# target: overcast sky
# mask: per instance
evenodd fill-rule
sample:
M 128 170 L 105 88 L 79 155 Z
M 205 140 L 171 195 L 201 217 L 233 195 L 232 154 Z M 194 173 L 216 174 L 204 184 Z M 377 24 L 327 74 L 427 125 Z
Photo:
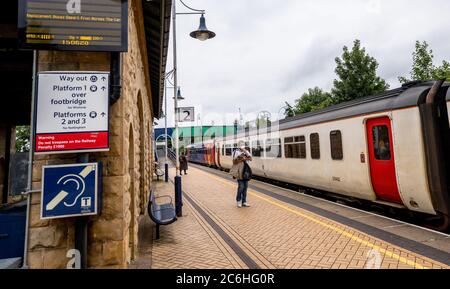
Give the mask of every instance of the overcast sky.
M 179 106 L 196 106 L 196 115 L 201 114 L 201 120 L 186 125 L 200 124 L 204 125 L 230 123 L 239 116 L 237 109 L 241 108 L 244 119 L 253 119 L 259 111 L 269 111 L 275 119 L 286 101 L 292 103 L 308 89 L 317 86 L 329 91 L 335 78 L 335 57 L 341 56 L 344 44 L 351 47 L 355 39 L 360 39 L 369 54 L 379 61 L 378 74 L 394 88 L 400 85 L 396 77 L 410 73 L 415 40 L 426 40 L 435 53 L 435 64 L 439 64 L 445 59 L 450 61 L 450 24 L 450 0 L 282 0 L 184 0 L 186 4 L 198 9 L 205 9 L 208 28 L 217 34 L 216 38 L 203 42 L 190 38 L 189 33 L 198 28 L 199 15 L 177 15 L 178 81 L 185 99 Z M 169 126 L 173 126 L 173 100 L 169 94 Z M 173 68 L 172 45 L 166 71 Z M 178 13 L 187 10 L 176 0 Z M 164 126 L 164 120 L 160 119 L 159 127 Z

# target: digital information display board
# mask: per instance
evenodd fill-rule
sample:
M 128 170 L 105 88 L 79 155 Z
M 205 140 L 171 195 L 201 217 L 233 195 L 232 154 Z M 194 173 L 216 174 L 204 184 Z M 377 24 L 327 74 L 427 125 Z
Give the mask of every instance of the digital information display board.
M 127 51 L 128 41 L 128 0 L 19 0 L 19 9 L 18 22 L 20 47 L 24 49 L 87 51 L 122 52 Z

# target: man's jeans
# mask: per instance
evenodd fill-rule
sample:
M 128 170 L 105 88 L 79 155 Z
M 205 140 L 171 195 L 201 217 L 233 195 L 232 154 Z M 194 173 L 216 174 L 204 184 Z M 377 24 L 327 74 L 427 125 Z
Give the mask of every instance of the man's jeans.
M 242 202 L 242 204 L 247 202 L 247 198 L 248 180 L 238 180 L 238 188 L 236 200 L 238 202 Z

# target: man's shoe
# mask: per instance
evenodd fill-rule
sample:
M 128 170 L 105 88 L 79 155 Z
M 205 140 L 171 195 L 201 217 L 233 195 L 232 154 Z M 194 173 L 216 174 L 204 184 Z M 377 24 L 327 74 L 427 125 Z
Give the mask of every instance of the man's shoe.
M 241 202 L 237 202 L 237 207 L 240 208 L 242 207 L 242 203 Z
M 246 201 L 244 204 L 243 202 L 243 206 L 246 207 L 250 207 L 250 203 L 249 205 Z

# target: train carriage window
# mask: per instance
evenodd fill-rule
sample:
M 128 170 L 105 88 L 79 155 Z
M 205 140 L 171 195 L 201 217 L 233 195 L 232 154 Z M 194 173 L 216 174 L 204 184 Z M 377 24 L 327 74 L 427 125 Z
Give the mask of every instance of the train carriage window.
M 263 149 L 261 145 L 261 141 L 255 141 L 253 142 L 252 143 L 252 156 L 255 157 L 261 157 L 262 155 Z
M 282 154 L 281 149 L 281 139 L 270 139 L 266 140 L 266 147 L 265 145 L 266 157 L 269 158 L 281 158 Z
M 331 152 L 331 156 L 333 160 L 343 160 L 343 152 L 342 139 L 342 135 L 340 130 L 335 130 L 337 131 L 331 131 L 330 134 L 330 142 Z
M 232 149 L 231 145 L 226 145 L 226 156 L 231 156 L 232 154 Z
M 299 146 L 299 158 L 305 159 L 306 157 L 306 143 L 305 136 L 300 136 L 299 138 L 298 136 Z
M 285 152 L 285 157 L 288 158 L 298 158 L 305 159 L 306 157 L 306 146 L 305 137 L 303 136 L 297 136 L 295 137 L 291 137 L 285 138 L 285 146 L 284 144 Z
M 318 133 L 314 133 L 310 135 L 310 140 L 311 154 L 311 158 L 314 159 L 320 159 L 320 142 L 319 135 Z
M 384 126 L 376 126 L 372 128 L 373 136 L 374 155 L 377 160 L 391 160 L 390 142 L 389 137 L 389 131 L 387 126 L 383 125 Z
M 291 146 L 285 143 L 284 147 L 285 153 L 285 158 L 292 158 L 292 151 Z

